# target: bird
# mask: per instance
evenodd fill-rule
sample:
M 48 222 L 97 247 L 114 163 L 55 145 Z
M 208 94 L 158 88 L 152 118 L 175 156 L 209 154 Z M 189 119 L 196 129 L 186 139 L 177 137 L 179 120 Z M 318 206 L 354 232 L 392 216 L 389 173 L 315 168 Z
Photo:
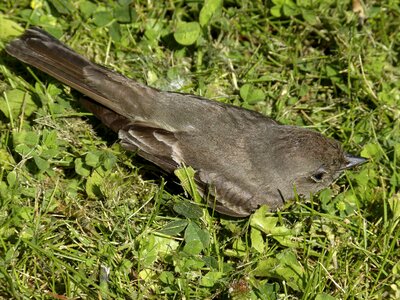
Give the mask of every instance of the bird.
M 307 199 L 322 189 L 329 187 L 345 170 L 365 163 L 367 159 L 351 155 L 344 151 L 340 143 L 315 131 L 300 127 L 281 124 L 261 113 L 194 95 L 156 89 L 145 85 L 91 61 L 79 54 L 45 31 L 37 27 L 30 27 L 20 36 L 10 42 L 6 47 L 6 52 L 17 59 L 44 72 L 85 95 L 83 105 L 106 126 L 117 133 L 121 144 L 126 149 L 132 151 L 170 173 L 183 166 L 191 166 L 195 171 L 195 181 L 201 195 L 212 209 L 224 215 L 235 217 L 246 217 L 250 215 L 262 205 L 267 205 L 270 211 L 275 211 L 283 207 L 286 202 L 297 197 Z

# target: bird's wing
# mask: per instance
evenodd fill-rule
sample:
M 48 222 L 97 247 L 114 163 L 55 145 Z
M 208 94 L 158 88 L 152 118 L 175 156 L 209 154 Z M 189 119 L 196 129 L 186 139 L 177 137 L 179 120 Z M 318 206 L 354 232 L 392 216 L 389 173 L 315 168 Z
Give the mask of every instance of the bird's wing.
M 251 204 L 253 199 L 254 199 L 255 195 L 242 188 L 242 184 L 233 182 L 219 173 L 206 170 L 198 170 L 195 179 L 202 195 L 207 201 L 210 207 L 223 214 L 235 217 L 244 217 L 249 215 L 258 207 Z
M 178 140 L 175 133 L 159 127 L 155 124 L 141 121 L 132 122 L 120 129 L 118 132 L 119 137 L 121 141 L 121 145 L 128 150 L 135 150 L 139 149 L 139 154 L 143 157 L 154 163 L 170 173 L 177 168 L 183 163 Z
M 167 172 L 171 172 L 177 168 L 182 163 L 182 159 L 180 155 L 178 140 L 175 133 L 163 127 L 159 124 L 148 121 L 137 121 L 123 116 L 101 105 L 86 97 L 80 99 L 81 104 L 90 111 L 105 125 L 118 133 L 122 146 L 128 150 L 136 152 L 141 156 L 159 166 Z

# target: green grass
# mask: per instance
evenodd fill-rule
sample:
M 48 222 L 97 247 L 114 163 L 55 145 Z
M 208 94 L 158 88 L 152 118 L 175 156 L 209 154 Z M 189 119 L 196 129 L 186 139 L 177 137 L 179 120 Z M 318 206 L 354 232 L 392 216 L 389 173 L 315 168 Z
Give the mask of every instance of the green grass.
M 353 12 L 350 1 L 225 1 L 221 7 L 218 1 L 210 1 L 203 7 L 203 1 L 119 1 L 95 2 L 66 0 L 52 1 L 19 1 L 3 0 L 0 5 L 0 298 L 5 299 L 307 299 L 400 299 L 400 188 L 400 32 L 400 7 L 396 1 L 366 1 L 364 22 Z M 195 195 L 195 191 L 183 192 L 176 177 L 165 174 L 133 153 L 125 152 L 118 144 L 117 137 L 81 108 L 77 102 L 79 95 L 50 77 L 11 58 L 3 50 L 18 24 L 24 28 L 33 25 L 41 26 L 87 57 L 135 79 L 161 89 L 188 92 L 255 110 L 270 116 L 282 123 L 308 127 L 341 141 L 348 152 L 369 157 L 371 161 L 358 170 L 348 171 L 329 189 L 322 191 L 310 201 L 294 201 L 278 212 L 271 213 L 262 208 L 248 219 L 231 219 L 211 213 Z

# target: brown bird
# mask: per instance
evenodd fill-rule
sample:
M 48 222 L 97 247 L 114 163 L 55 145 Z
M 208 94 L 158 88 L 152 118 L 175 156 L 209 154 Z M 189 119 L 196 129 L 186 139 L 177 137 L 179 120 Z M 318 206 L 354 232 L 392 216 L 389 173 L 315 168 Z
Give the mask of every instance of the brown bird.
M 207 196 L 208 204 L 220 213 L 232 216 L 247 216 L 261 205 L 266 204 L 271 210 L 275 210 L 283 205 L 285 200 L 294 198 L 296 193 L 306 198 L 312 194 L 330 185 L 345 169 L 364 163 L 366 159 L 352 156 L 344 152 L 337 141 L 327 138 L 317 132 L 293 126 L 280 125 L 275 121 L 256 112 L 209 100 L 193 95 L 162 91 L 144 85 L 92 62 L 77 53 L 44 31 L 38 28 L 30 28 L 20 37 L 12 41 L 6 48 L 7 52 L 18 59 L 43 71 L 91 98 L 93 100 L 84 100 L 84 105 L 107 126 L 118 133 L 122 145 L 169 172 L 184 165 L 193 167 L 196 171 L 195 179 L 203 196 Z

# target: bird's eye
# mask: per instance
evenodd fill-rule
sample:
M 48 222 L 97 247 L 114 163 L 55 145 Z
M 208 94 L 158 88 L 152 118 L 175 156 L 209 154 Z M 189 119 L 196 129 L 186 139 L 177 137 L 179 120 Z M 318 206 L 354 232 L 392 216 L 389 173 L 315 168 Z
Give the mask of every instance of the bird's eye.
M 326 173 L 326 171 L 322 169 L 320 169 L 317 171 L 312 175 L 311 174 L 311 179 L 315 182 L 322 182 Z

